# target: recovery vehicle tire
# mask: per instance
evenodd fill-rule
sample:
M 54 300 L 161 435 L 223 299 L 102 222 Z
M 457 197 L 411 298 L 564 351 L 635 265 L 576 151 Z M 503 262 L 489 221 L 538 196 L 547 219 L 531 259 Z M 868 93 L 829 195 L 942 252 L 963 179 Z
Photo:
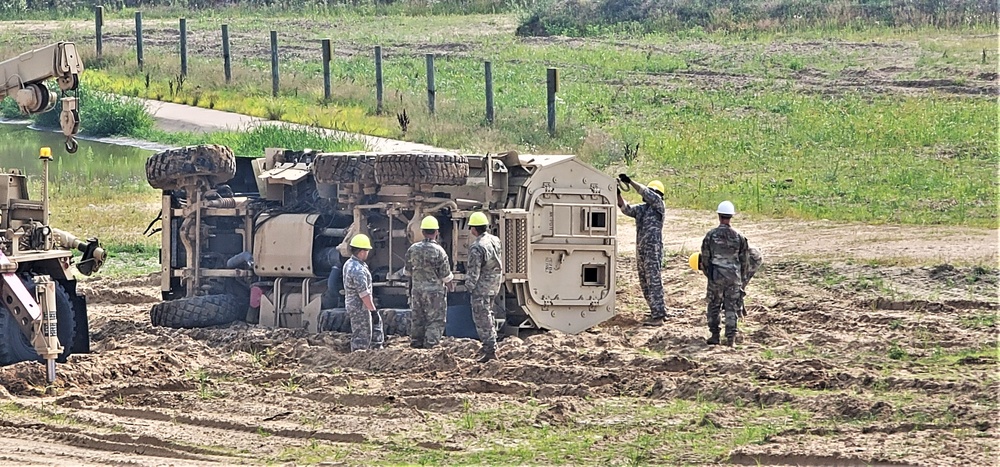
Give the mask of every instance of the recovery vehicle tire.
M 395 335 L 404 336 L 408 335 L 410 324 L 409 310 L 397 309 L 379 309 L 382 321 L 384 335 Z M 351 332 L 351 324 L 346 309 L 340 308 L 322 310 L 319 320 L 319 330 L 337 332 L 347 333 Z
M 151 323 L 155 326 L 160 326 L 172 328 L 200 328 L 228 324 L 238 320 L 245 319 L 247 311 L 247 304 L 227 294 L 218 294 L 183 298 L 159 303 L 153 306 L 150 312 Z
M 393 153 L 378 155 L 375 162 L 375 169 L 376 181 L 383 185 L 409 185 L 426 184 L 460 186 L 466 184 L 469 176 L 469 165 L 467 156 L 449 153 Z
M 410 310 L 404 309 L 383 309 L 381 312 L 383 323 L 384 335 L 391 335 L 408 336 L 410 325 Z
M 146 162 L 146 174 L 148 183 L 154 188 L 164 190 L 177 190 L 184 187 L 197 184 L 197 180 L 206 179 L 212 187 L 227 182 L 235 176 L 236 170 L 236 159 L 231 149 L 225 146 L 213 144 L 183 147 L 171 149 L 157 153 L 149 157 Z
M 318 155 L 313 163 L 312 170 L 316 181 L 320 183 L 351 183 L 372 184 L 376 183 L 375 174 L 375 156 L 364 153 L 324 153 Z
M 7 309 L 6 305 L 0 305 L 0 367 L 28 360 L 42 361 L 27 338 L 21 331 L 14 317 Z M 57 332 L 60 343 L 63 347 L 63 352 L 56 360 L 63 364 L 71 353 L 76 332 L 75 312 L 68 294 L 60 284 L 56 283 Z M 26 276 L 22 276 L 22 281 L 29 292 L 34 296 L 35 286 L 33 280 Z
M 319 319 L 318 328 L 320 331 L 347 332 L 351 332 L 350 320 L 345 308 L 334 308 L 332 309 L 326 309 L 321 311 Z

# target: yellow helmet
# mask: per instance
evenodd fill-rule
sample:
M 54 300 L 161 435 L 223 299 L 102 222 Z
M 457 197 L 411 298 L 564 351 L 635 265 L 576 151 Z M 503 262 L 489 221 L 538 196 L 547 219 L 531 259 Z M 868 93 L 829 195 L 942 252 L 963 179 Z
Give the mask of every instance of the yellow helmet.
M 470 217 L 468 226 L 485 226 L 489 225 L 489 220 L 486 214 L 479 212 L 474 212 Z
M 439 230 L 439 223 L 437 219 L 433 216 L 427 216 L 422 219 L 420 226 L 421 230 Z
M 371 242 L 368 236 L 364 234 L 356 234 L 351 240 L 349 244 L 351 247 L 356 248 L 371 250 L 372 246 Z
M 657 190 L 659 193 L 663 194 L 665 193 L 664 188 L 664 186 L 662 182 L 658 180 L 652 180 L 647 186 L 648 188 Z
M 699 265 L 700 258 L 700 254 L 699 252 L 695 252 L 690 256 L 689 261 L 689 265 L 694 271 L 698 271 L 700 270 Z

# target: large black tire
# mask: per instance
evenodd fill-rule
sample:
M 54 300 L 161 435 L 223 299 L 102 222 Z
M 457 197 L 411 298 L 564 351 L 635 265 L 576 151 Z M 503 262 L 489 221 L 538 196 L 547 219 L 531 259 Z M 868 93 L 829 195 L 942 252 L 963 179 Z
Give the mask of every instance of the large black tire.
M 227 182 L 235 176 L 236 170 L 236 160 L 234 154 L 228 147 L 219 145 L 200 145 L 172 149 L 157 153 L 149 157 L 146 162 L 146 174 L 148 183 L 154 188 L 164 190 L 177 190 L 187 186 L 197 184 L 197 180 L 206 179 L 212 186 Z
M 347 314 L 345 309 L 341 308 L 331 309 L 322 310 L 319 320 L 320 326 L 320 331 L 345 332 L 350 332 L 351 329 L 349 316 Z
M 410 324 L 409 310 L 401 309 L 382 309 L 380 312 L 383 323 L 383 330 L 385 335 L 394 335 L 407 336 Z M 319 331 L 328 331 L 350 333 L 351 329 L 350 319 L 345 309 L 342 308 L 322 310 L 319 321 L 322 325 Z
M 24 361 L 34 360 L 42 361 L 27 338 L 20 330 L 15 319 L 5 306 L 0 306 L 0 367 Z M 60 342 L 64 349 L 63 353 L 56 360 L 63 363 L 71 353 L 76 333 L 76 327 L 75 312 L 68 294 L 60 284 L 56 283 L 57 332 Z M 34 295 L 35 285 L 33 281 L 26 278 L 21 279 L 33 297 Z
M 460 186 L 466 184 L 469 176 L 469 165 L 467 157 L 460 155 L 448 153 L 394 153 L 378 155 L 375 162 L 375 172 L 377 183 L 384 185 L 408 185 L 427 184 Z
M 375 184 L 375 156 L 363 153 L 325 153 L 317 156 L 313 163 L 312 169 L 316 182 L 329 184 L 340 183 L 352 183 Z
M 385 335 L 392 335 L 407 336 L 410 328 L 410 310 L 406 309 L 385 309 L 381 311 Z
M 228 324 L 235 321 L 245 319 L 247 311 L 247 304 L 229 295 L 220 294 L 185 298 L 159 303 L 153 306 L 150 312 L 151 323 L 156 326 L 161 326 L 173 328 L 198 328 Z

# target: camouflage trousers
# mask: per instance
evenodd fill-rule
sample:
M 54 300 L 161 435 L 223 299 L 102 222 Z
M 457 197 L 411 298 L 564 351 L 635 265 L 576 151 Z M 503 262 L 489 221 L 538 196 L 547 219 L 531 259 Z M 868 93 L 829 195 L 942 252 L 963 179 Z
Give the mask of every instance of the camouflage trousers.
M 382 348 L 384 342 L 383 323 L 379 311 L 369 311 L 362 309 L 349 309 L 348 313 L 351 325 L 351 351 L 374 349 Z
M 706 300 L 708 301 L 707 316 L 709 330 L 714 334 L 720 331 L 720 314 L 724 309 L 725 323 L 725 334 L 727 338 L 735 336 L 737 331 L 738 314 L 741 310 L 742 298 L 741 285 L 723 282 L 709 281 L 708 283 Z
M 410 328 L 411 346 L 419 348 L 430 348 L 436 346 L 440 341 L 444 334 L 446 322 L 447 302 L 447 294 L 443 287 L 438 291 L 412 290 L 410 296 L 411 315 L 410 320 Z
M 641 245 L 637 250 L 637 256 L 638 270 L 641 290 L 650 310 L 650 316 L 652 319 L 663 318 L 666 316 L 666 311 L 663 294 L 663 286 L 661 273 L 662 259 L 662 249 L 650 248 Z
M 497 337 L 493 311 L 493 305 L 496 295 L 483 295 L 473 294 L 471 296 L 472 316 L 476 329 L 484 350 L 495 350 Z

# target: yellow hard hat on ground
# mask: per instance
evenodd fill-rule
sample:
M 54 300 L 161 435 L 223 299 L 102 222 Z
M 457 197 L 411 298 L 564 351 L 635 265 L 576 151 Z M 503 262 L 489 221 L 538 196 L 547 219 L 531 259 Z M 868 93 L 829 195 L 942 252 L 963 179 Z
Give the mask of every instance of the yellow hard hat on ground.
M 427 216 L 422 219 L 420 227 L 423 230 L 439 230 L 439 223 L 437 219 L 433 216 Z
M 351 240 L 349 244 L 351 247 L 356 248 L 371 250 L 372 246 L 371 242 L 368 236 L 364 234 L 356 234 Z
M 695 271 L 699 271 L 700 269 L 699 268 L 700 254 L 699 252 L 695 252 L 690 256 L 689 261 L 689 266 Z
M 469 222 L 469 226 L 485 226 L 489 225 L 489 220 L 486 214 L 479 212 L 474 212 L 470 217 Z
M 653 180 L 647 185 L 649 189 L 654 189 L 663 194 L 665 193 L 664 188 L 664 186 L 662 182 L 658 180 Z

